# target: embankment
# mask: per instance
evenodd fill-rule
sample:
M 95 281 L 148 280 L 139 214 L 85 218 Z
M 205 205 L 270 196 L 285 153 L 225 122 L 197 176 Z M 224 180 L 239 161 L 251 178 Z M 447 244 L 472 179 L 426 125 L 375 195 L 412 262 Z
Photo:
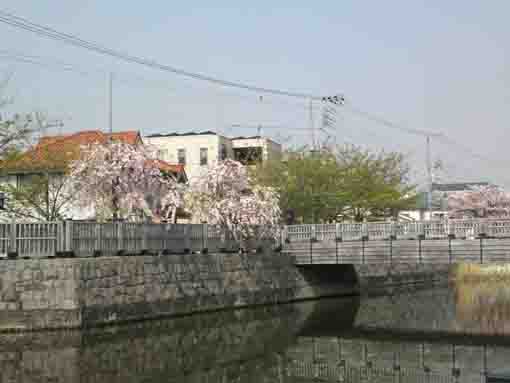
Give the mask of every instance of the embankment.
M 407 284 L 432 282 L 448 278 L 449 266 L 395 264 L 391 265 L 318 265 L 297 267 L 292 257 L 278 253 L 252 254 L 221 254 L 105 257 L 93 258 L 4 260 L 0 262 L 0 331 L 30 330 L 64 328 L 83 328 L 107 324 L 239 307 L 282 303 L 328 296 L 352 295 L 367 291 L 379 291 L 383 288 Z

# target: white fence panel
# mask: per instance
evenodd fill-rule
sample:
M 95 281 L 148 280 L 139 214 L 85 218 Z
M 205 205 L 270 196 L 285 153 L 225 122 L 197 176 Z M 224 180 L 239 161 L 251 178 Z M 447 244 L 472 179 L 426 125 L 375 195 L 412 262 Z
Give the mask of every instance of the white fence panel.
M 58 227 L 59 223 L 55 222 L 46 222 L 42 223 L 15 223 L 16 237 L 16 251 L 20 257 L 45 257 L 54 256 L 58 249 Z
M 366 232 L 370 240 L 385 239 L 389 239 L 393 232 L 393 224 L 386 222 L 371 222 L 369 223 L 363 224 L 364 228 L 363 232 Z
M 334 241 L 336 237 L 336 225 L 334 224 L 317 224 L 319 225 L 315 225 L 315 238 L 319 241 Z
M 340 225 L 340 230 L 341 236 L 343 240 L 361 240 L 364 234 L 363 229 L 363 224 L 361 223 L 343 223 L 341 224 Z
M 288 239 L 292 242 L 306 241 L 310 241 L 312 237 L 312 226 L 314 225 L 306 224 L 304 225 L 294 225 L 288 226 Z
M 510 237 L 510 220 L 490 220 L 486 221 L 486 229 L 487 233 L 486 234 L 491 237 Z
M 407 222 L 403 223 L 401 222 L 397 222 L 393 225 L 395 225 L 395 234 L 397 238 L 408 239 L 416 239 L 423 235 L 423 227 L 420 222 Z
M 421 221 L 422 229 L 426 239 L 438 239 L 447 238 L 448 234 L 448 225 L 447 221 Z
M 11 224 L 7 223 L 4 223 L 0 224 L 0 258 L 5 258 L 10 250 L 11 242 L 10 240 L 11 236 Z

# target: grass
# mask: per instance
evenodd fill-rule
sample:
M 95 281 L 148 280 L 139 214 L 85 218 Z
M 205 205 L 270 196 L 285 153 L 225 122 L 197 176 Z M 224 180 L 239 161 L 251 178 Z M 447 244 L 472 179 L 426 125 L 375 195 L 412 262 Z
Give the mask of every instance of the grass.
M 463 283 L 467 282 L 472 283 L 474 282 L 479 283 L 489 283 L 510 282 L 510 265 L 492 265 L 464 264 L 460 264 L 455 268 L 452 278 L 458 283 Z

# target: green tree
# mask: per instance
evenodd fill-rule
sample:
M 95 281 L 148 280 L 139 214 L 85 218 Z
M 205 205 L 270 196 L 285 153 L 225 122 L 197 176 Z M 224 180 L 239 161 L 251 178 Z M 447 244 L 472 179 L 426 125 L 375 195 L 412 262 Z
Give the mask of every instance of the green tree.
M 409 207 L 414 201 L 414 190 L 408 179 L 409 169 L 402 154 L 393 152 L 372 151 L 353 146 L 344 146 L 311 152 L 304 149 L 285 153 L 283 161 L 273 161 L 260 164 L 254 171 L 256 179 L 262 184 L 274 187 L 280 194 L 281 208 L 283 212 L 292 211 L 297 222 L 305 223 L 318 222 L 331 222 L 339 220 L 359 221 L 380 219 L 396 215 L 398 211 Z
M 378 220 L 397 215 L 399 211 L 413 206 L 415 202 L 414 186 L 410 184 L 409 175 L 409 167 L 403 154 L 397 152 L 373 151 L 350 145 L 338 147 L 335 154 L 338 163 L 340 183 L 344 199 L 339 207 L 339 218 L 353 220 L 358 222 L 366 220 Z

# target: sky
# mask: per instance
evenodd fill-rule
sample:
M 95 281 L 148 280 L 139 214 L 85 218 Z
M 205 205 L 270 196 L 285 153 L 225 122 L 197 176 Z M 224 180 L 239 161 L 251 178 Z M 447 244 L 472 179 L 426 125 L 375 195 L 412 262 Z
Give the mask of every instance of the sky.
M 482 1 L 454 0 L 320 1 L 207 1 L 182 2 L 155 0 L 149 2 L 111 1 L 2 0 L 1 10 L 108 47 L 189 71 L 257 86 L 324 96 L 343 94 L 350 106 L 390 121 L 397 126 L 446 134 L 451 140 L 449 144 L 432 138 L 432 159 L 443 162 L 443 170 L 436 173 L 441 181 L 488 181 L 509 187 L 510 97 L 510 2 L 503 0 Z M 41 111 L 64 122 L 63 132 L 108 128 L 108 75 L 113 72 L 113 130 L 139 130 L 144 134 L 212 130 L 228 135 L 255 135 L 260 124 L 264 133 L 291 147 L 311 143 L 309 104 L 307 100 L 273 96 L 213 85 L 128 63 L 58 42 L 0 23 L 0 76 L 11 75 L 8 85 L 1 93 L 13 100 L 6 112 Z M 425 177 L 425 138 L 388 127 L 356 114 L 345 107 L 337 108 L 335 125 L 320 139 L 340 143 L 350 143 L 373 149 L 398 150 L 407 154 L 418 184 Z M 322 104 L 312 104 L 313 125 L 320 128 Z M 31 56 L 38 64 L 19 62 L 20 55 Z

